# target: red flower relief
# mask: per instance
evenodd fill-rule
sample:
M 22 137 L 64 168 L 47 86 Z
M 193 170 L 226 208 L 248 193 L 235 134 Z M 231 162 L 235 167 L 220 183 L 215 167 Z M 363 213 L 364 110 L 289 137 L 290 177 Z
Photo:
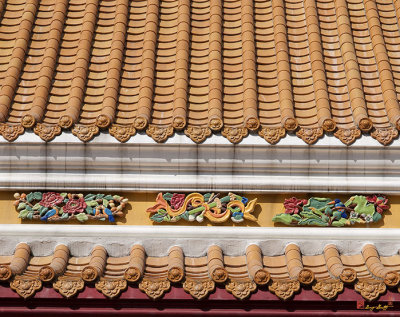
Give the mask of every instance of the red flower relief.
M 50 208 L 59 204 L 62 202 L 63 202 L 64 198 L 58 193 L 52 192 L 47 192 L 42 195 L 42 199 L 39 203 L 40 205 L 45 207 Z
M 306 200 L 297 199 L 296 197 L 293 197 L 289 199 L 285 199 L 284 204 L 285 209 L 285 213 L 290 214 L 298 214 L 302 209 L 303 205 L 307 204 L 308 201 Z
M 77 198 L 79 199 L 72 198 L 74 199 L 70 199 L 63 208 L 63 212 L 71 214 L 80 213 L 82 212 L 86 209 L 87 205 L 83 198 Z
M 171 207 L 176 210 L 177 210 L 183 206 L 185 199 L 185 194 L 182 194 L 174 193 L 172 197 L 170 203 L 171 201 Z
M 389 209 L 388 200 L 385 195 L 376 196 L 378 195 L 372 195 L 367 197 L 367 201 L 370 203 L 374 204 L 375 207 L 377 212 L 381 215 L 384 211 Z

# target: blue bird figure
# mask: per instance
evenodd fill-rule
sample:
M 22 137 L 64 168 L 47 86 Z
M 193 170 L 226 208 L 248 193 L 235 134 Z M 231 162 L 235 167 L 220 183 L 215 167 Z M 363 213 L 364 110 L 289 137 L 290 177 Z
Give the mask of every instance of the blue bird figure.
M 48 219 L 49 218 L 57 214 L 57 210 L 56 209 L 52 209 L 48 211 L 47 211 L 45 215 L 39 219 L 43 220 L 41 221 L 47 221 Z
M 110 209 L 106 208 L 104 208 L 104 213 L 108 216 L 108 220 L 111 222 L 115 222 L 114 216 L 112 215 L 112 211 Z
M 335 200 L 327 204 L 334 204 L 335 207 L 334 207 L 337 211 L 341 212 L 341 217 L 344 218 L 348 218 L 348 216 L 346 212 L 346 206 L 342 203 L 340 199 L 335 199 Z

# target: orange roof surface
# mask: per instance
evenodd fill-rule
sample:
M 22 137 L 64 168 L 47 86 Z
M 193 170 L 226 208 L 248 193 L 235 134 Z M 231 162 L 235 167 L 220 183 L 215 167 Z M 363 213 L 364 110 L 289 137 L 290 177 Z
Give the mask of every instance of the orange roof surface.
M 9 281 L 10 287 L 22 297 L 27 298 L 32 296 L 45 284 L 52 283 L 53 288 L 65 297 L 73 297 L 87 285 L 95 284 L 96 289 L 109 298 L 116 297 L 129 286 L 137 287 L 151 298 L 158 299 L 173 286 L 183 285 L 184 289 L 196 299 L 206 298 L 215 288 L 216 284 L 225 289 L 239 299 L 247 298 L 260 287 L 266 287 L 279 298 L 285 300 L 290 298 L 300 291 L 302 287 L 311 288 L 324 299 L 333 299 L 347 287 L 353 288 L 367 300 L 375 300 L 389 288 L 397 287 L 400 280 L 400 254 L 381 258 L 375 246 L 370 244 L 365 245 L 360 254 L 350 255 L 341 255 L 335 245 L 330 244 L 325 246 L 323 253 L 311 256 L 302 255 L 298 246 L 294 244 L 287 245 L 283 255 L 265 256 L 257 245 L 248 246 L 243 256 L 225 256 L 219 246 L 210 246 L 205 257 L 186 257 L 180 247 L 172 247 L 166 257 L 147 257 L 144 248 L 140 245 L 133 246 L 129 255 L 122 257 L 109 257 L 103 246 L 96 246 L 88 257 L 71 257 L 68 247 L 64 245 L 58 245 L 52 255 L 44 257 L 31 256 L 28 244 L 20 243 L 12 256 L 0 256 L 0 281 Z
M 10 142 L 30 128 L 47 142 L 66 129 L 84 141 L 88 141 L 103 128 L 122 143 L 141 129 L 160 143 L 180 129 L 196 143 L 219 131 L 232 142 L 237 143 L 250 132 L 257 133 L 270 143 L 275 143 L 288 132 L 295 133 L 307 143 L 312 144 L 325 133 L 332 133 L 347 145 L 364 133 L 369 133 L 382 144 L 389 144 L 398 134 L 400 127 L 400 31 L 398 21 L 400 14 L 400 0 L 140 0 L 0 0 L 0 132 Z

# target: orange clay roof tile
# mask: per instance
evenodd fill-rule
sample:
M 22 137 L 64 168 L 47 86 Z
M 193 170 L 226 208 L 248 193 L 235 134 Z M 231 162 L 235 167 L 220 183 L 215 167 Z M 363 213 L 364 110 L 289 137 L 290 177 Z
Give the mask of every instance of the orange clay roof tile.
M 101 130 L 106 130 L 120 141 L 125 141 L 142 129 L 160 143 L 180 129 L 195 142 L 202 142 L 213 133 L 221 133 L 232 142 L 240 142 L 250 131 L 255 131 L 269 143 L 276 143 L 289 131 L 294 132 L 307 143 L 314 143 L 325 133 L 332 133 L 347 145 L 366 132 L 386 146 L 397 136 L 400 125 L 400 51 L 400 1 L 391 2 L 367 0 L 271 0 L 267 1 L 255 0 L 144 0 L 138 1 L 116 0 L 50 0 L 8 1 L 0 0 L 0 124 L 13 128 L 0 130 L 7 140 L 13 140 L 27 129 L 31 129 L 45 141 L 49 141 L 64 130 L 70 130 L 83 141 L 89 141 Z
M 212 286 L 208 291 L 212 291 L 217 283 L 242 300 L 242 292 L 235 292 L 235 287 L 239 289 L 248 288 L 255 292 L 258 286 L 269 285 L 269 289 L 282 299 L 288 299 L 279 292 L 279 285 L 290 284 L 295 289 L 300 289 L 300 285 L 312 285 L 312 289 L 326 299 L 332 299 L 338 292 L 330 294 L 331 298 L 326 298 L 327 294 L 321 290 L 328 283 L 334 283 L 341 289 L 351 283 L 358 292 L 366 284 L 380 285 L 380 294 L 388 287 L 398 286 L 400 279 L 400 263 L 399 256 L 379 257 L 379 251 L 372 245 L 366 245 L 360 254 L 348 255 L 340 255 L 335 245 L 327 245 L 323 253 L 310 256 L 302 255 L 298 245 L 288 245 L 285 250 L 285 255 L 265 256 L 257 245 L 248 246 L 244 256 L 224 256 L 222 250 L 217 246 L 211 246 L 208 250 L 207 255 L 199 258 L 185 256 L 181 247 L 174 247 L 169 250 L 168 256 L 160 257 L 147 257 L 144 247 L 137 245 L 133 246 L 129 255 L 121 257 L 110 257 L 102 246 L 96 246 L 88 257 L 70 257 L 68 246 L 58 244 L 52 255 L 43 257 L 32 256 L 28 245 L 21 243 L 16 248 L 12 256 L 0 256 L 0 280 L 10 282 L 10 287 L 23 297 L 33 296 L 35 291 L 29 295 L 23 289 L 21 283 L 33 283 L 37 286 L 47 283 L 53 282 L 53 287 L 63 295 L 69 297 L 64 288 L 71 285 L 73 294 L 87 285 L 95 284 L 96 288 L 108 297 L 113 297 L 107 291 L 107 287 L 114 283 L 120 284 L 121 288 L 114 296 L 123 291 L 129 282 L 130 287 L 138 287 L 151 297 L 155 295 L 151 290 L 158 289 L 158 282 L 165 286 L 164 293 L 171 286 L 176 286 L 181 282 L 186 290 L 193 283 L 208 283 Z M 372 288 L 369 293 L 364 291 L 360 294 L 369 301 L 373 292 Z M 73 288 L 76 283 L 80 285 L 77 289 Z M 196 292 L 190 292 L 196 298 Z

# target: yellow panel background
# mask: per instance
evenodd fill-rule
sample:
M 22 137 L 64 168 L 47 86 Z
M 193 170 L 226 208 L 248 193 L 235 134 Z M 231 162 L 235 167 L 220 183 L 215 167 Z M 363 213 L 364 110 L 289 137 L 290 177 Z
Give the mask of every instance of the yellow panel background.
M 258 203 L 253 214 L 258 219 L 257 223 L 249 221 L 245 221 L 239 224 L 229 221 L 220 225 L 225 226 L 245 226 L 268 227 L 277 227 L 286 225 L 276 224 L 270 220 L 275 214 L 284 212 L 283 202 L 285 198 L 289 198 L 293 196 L 300 198 L 320 197 L 339 198 L 345 201 L 352 195 L 318 194 L 307 195 L 295 194 L 266 194 L 262 195 L 244 194 L 250 200 L 256 198 L 258 199 Z M 124 193 L 110 192 L 110 194 L 120 194 L 129 199 L 129 203 L 126 208 L 126 218 L 116 218 L 117 222 L 113 225 L 178 225 L 186 226 L 190 225 L 201 226 L 216 226 L 205 219 L 203 223 L 194 222 L 190 222 L 182 220 L 176 223 L 154 223 L 149 219 L 149 215 L 145 210 L 154 205 L 157 193 Z M 18 217 L 18 213 L 13 204 L 14 200 L 13 196 L 14 192 L 0 192 L 0 223 L 5 224 L 27 224 L 36 223 L 45 224 L 41 221 L 34 221 L 26 220 L 22 221 Z M 366 227 L 375 228 L 379 227 L 386 228 L 400 228 L 400 196 L 388 196 L 390 205 L 390 210 L 386 212 L 383 218 L 380 222 L 372 224 L 352 226 L 353 227 Z M 86 221 L 84 225 L 96 224 L 97 225 L 111 225 L 106 221 Z M 53 224 L 81 224 L 77 220 L 65 222 L 50 222 Z

